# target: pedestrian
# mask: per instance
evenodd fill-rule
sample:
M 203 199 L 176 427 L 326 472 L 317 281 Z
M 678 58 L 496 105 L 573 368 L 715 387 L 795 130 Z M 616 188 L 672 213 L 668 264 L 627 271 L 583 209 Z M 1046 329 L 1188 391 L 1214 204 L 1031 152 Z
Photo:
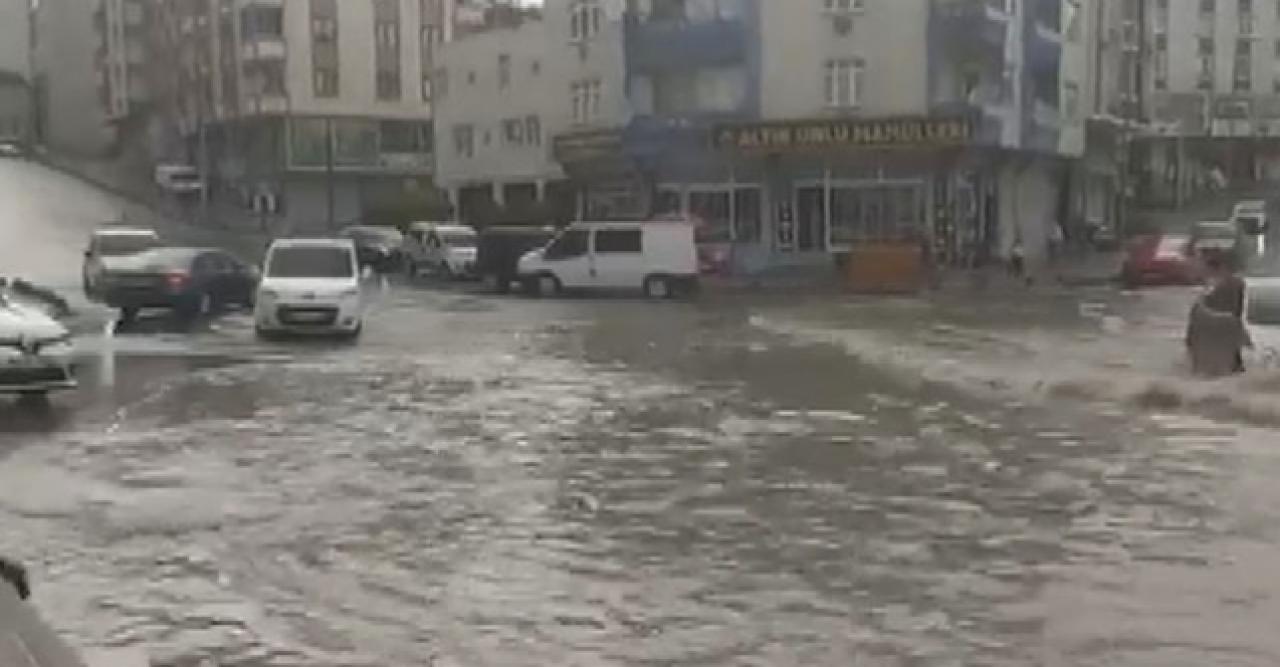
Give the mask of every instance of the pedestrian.
M 1008 264 L 1010 276 L 1021 280 L 1025 275 L 1026 271 L 1025 263 L 1026 259 L 1022 241 L 1019 237 L 1014 242 L 1009 252 Z
M 1214 377 L 1245 372 L 1242 349 L 1253 346 L 1244 320 L 1246 285 L 1227 258 L 1215 253 L 1206 256 L 1206 265 L 1209 271 L 1209 289 L 1193 306 L 1189 319 L 1186 341 L 1194 372 L 1199 375 Z

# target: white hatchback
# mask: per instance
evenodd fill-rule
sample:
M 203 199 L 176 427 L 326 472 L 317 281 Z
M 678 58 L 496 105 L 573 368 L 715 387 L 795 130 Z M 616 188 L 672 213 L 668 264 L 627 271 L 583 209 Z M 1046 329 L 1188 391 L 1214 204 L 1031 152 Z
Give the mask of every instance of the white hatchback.
M 37 304 L 26 300 L 5 281 L 0 281 L 0 393 L 16 394 L 24 396 L 44 396 L 50 391 L 74 388 L 76 384 L 72 357 L 74 350 L 70 335 L 66 328 Z
M 336 335 L 351 339 L 358 337 L 362 331 L 364 307 L 358 256 L 353 242 L 348 239 L 284 239 L 273 242 L 267 252 L 255 304 L 255 328 L 260 338 L 285 333 Z

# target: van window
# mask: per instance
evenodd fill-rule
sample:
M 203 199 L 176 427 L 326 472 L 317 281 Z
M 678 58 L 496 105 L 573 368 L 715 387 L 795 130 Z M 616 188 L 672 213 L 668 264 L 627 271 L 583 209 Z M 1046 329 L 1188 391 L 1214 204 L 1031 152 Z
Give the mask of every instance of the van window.
M 617 253 L 638 253 L 642 251 L 642 232 L 638 229 L 603 229 L 596 232 L 595 241 L 595 251 L 602 254 Z
M 270 255 L 267 267 L 267 276 L 275 278 L 346 278 L 353 277 L 355 273 L 350 250 L 342 247 L 316 246 L 277 247 Z
M 545 257 L 552 260 L 573 258 L 587 254 L 589 237 L 587 230 L 573 229 L 565 232 L 550 244 L 545 253 Z

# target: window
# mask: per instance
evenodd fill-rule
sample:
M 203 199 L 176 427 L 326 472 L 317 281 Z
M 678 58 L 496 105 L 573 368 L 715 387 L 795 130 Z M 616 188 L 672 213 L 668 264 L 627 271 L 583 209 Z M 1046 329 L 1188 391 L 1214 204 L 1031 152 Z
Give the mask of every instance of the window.
M 466 158 L 470 158 L 474 156 L 475 148 L 475 130 L 473 125 L 466 124 L 455 126 L 453 130 L 454 145 L 456 154 L 460 157 Z
M 439 68 L 434 73 L 432 86 L 434 95 L 439 99 L 443 100 L 447 94 L 448 90 L 449 77 L 447 69 L 443 68 Z
M 1081 0 L 1066 0 L 1063 6 L 1064 18 L 1064 36 L 1068 41 L 1073 43 L 1078 42 L 1080 38 L 1082 15 Z
M 1215 4 L 1216 6 L 1215 0 L 1200 0 L 1199 5 L 1199 12 L 1202 18 L 1206 18 L 1211 19 L 1216 9 Z
M 541 128 L 540 123 L 540 118 L 535 115 L 530 115 L 525 118 L 525 140 L 528 145 L 533 146 L 540 146 L 542 142 Z
M 378 70 L 376 73 L 376 95 L 379 100 L 397 100 L 401 98 L 401 78 L 399 70 Z
M 629 253 L 642 253 L 642 233 L 640 229 L 601 229 L 596 232 L 595 239 L 595 252 L 602 254 Z
M 827 107 L 838 108 L 849 108 L 858 106 L 864 70 L 864 63 L 860 58 L 830 60 L 824 64 L 824 84 Z
M 432 97 L 432 78 L 429 74 L 421 78 L 420 89 L 421 100 L 425 102 L 431 101 Z
M 1153 79 L 1153 85 L 1158 90 L 1166 90 L 1168 83 L 1169 57 L 1168 50 L 1168 40 L 1166 34 L 1157 34 L 1155 41 L 1155 69 Z
M 339 93 L 339 82 L 337 68 L 318 68 L 314 70 L 314 93 L 317 98 L 328 98 L 337 97 Z
M 503 121 L 503 139 L 505 144 L 512 146 L 520 146 L 525 144 L 525 125 L 521 119 L 508 119 Z
M 599 0 L 578 0 L 570 6 L 571 38 L 575 41 L 583 41 L 591 39 L 600 32 L 602 20 L 602 10 Z
M 498 85 L 500 89 L 505 89 L 510 86 L 511 78 L 511 56 L 508 54 L 500 54 L 498 57 Z
M 571 102 L 573 106 L 572 115 L 575 123 L 587 123 L 596 119 L 600 115 L 601 93 L 601 83 L 598 79 L 576 81 L 571 86 Z
M 1254 31 L 1254 18 L 1251 0 L 1238 0 L 1238 10 L 1237 15 L 1239 23 L 1239 34 L 1243 36 L 1253 35 Z
M 536 59 L 532 61 L 530 68 L 532 75 L 536 76 L 540 75 L 541 71 L 541 61 Z
M 375 24 L 375 43 L 380 48 L 391 50 L 399 47 L 399 23 L 390 21 L 380 21 Z
M 859 12 L 863 10 L 864 0 L 824 0 L 824 9 L 828 12 L 837 12 L 844 13 Z
M 1249 92 L 1252 88 L 1252 42 L 1248 39 L 1239 39 L 1237 42 L 1234 62 L 1233 83 L 1233 90 L 1237 92 Z
M 312 31 L 313 39 L 317 42 L 332 42 L 337 40 L 337 23 L 335 18 L 331 16 L 314 16 L 312 19 Z
M 1063 112 L 1066 118 L 1071 119 L 1077 118 L 1079 111 L 1079 86 L 1074 82 L 1067 82 L 1063 84 Z
M 550 244 L 545 252 L 545 258 L 551 260 L 565 259 L 583 256 L 588 252 L 589 236 L 587 230 L 575 229 L 570 229 L 561 234 L 557 239 Z

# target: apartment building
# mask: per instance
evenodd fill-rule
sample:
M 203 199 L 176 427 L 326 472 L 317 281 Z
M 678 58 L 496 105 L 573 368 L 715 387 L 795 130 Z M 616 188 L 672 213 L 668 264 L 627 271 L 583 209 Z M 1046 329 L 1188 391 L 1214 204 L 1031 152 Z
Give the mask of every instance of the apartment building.
M 116 134 L 103 103 L 99 57 L 103 49 L 99 24 L 99 2 L 87 1 L 43 1 L 36 5 L 32 63 L 35 87 L 38 139 L 57 151 L 85 155 L 100 155 L 114 146 Z
M 550 138 L 568 129 L 571 121 L 561 84 L 566 79 L 554 70 L 557 60 L 548 57 L 552 42 L 547 23 L 532 13 L 516 24 L 505 22 L 482 29 L 473 26 L 443 48 L 437 62 L 435 111 L 436 145 L 436 184 L 447 191 L 461 218 L 473 223 L 533 221 L 548 217 L 571 219 L 575 205 L 562 168 L 553 158 Z
M 816 0 L 799 4 L 749 0 L 636 0 L 623 6 L 598 0 L 552 0 L 545 5 L 548 24 L 577 31 L 601 12 L 601 32 L 621 29 L 621 63 L 609 60 L 610 43 L 589 38 L 556 41 L 572 68 L 597 68 L 600 80 L 621 87 L 620 109 L 606 108 L 595 122 L 578 124 L 554 140 L 554 155 L 583 191 L 583 213 L 596 216 L 683 212 L 703 219 L 709 237 L 726 243 L 742 267 L 824 263 L 860 243 L 906 238 L 929 239 L 940 262 L 962 264 L 1000 256 L 1018 243 L 1032 259 L 1045 255 L 1050 226 L 1073 218 L 1086 204 L 1070 197 L 1071 166 L 1086 150 L 1091 70 L 1086 22 L 1095 0 Z M 576 89 L 570 78 L 570 107 L 576 111 Z
M 158 58 L 173 65 L 162 85 L 161 98 L 182 158 L 204 166 L 219 192 L 232 193 L 244 204 L 276 211 L 297 229 L 322 228 L 357 221 L 367 209 L 397 198 L 406 189 L 429 187 L 432 168 L 431 110 L 434 94 L 432 77 L 437 46 L 447 37 L 451 5 L 447 0 L 166 0 L 158 16 L 161 36 Z
M 0 139 L 27 142 L 32 138 L 34 117 L 33 110 L 33 82 L 30 51 L 32 23 L 31 6 L 27 0 L 0 0 Z
M 144 107 L 149 99 L 148 80 L 151 63 L 149 57 L 152 24 L 149 17 L 153 4 L 145 0 L 98 0 L 93 17 L 97 50 L 95 54 L 94 69 L 98 80 L 97 89 L 101 105 L 110 121 L 121 122 Z
M 1142 193 L 1149 199 L 1175 203 L 1204 190 L 1280 176 L 1280 6 L 1261 0 L 1145 0 L 1134 3 L 1125 19 L 1128 46 L 1145 65 L 1136 67 L 1134 88 L 1150 128 L 1140 149 Z

